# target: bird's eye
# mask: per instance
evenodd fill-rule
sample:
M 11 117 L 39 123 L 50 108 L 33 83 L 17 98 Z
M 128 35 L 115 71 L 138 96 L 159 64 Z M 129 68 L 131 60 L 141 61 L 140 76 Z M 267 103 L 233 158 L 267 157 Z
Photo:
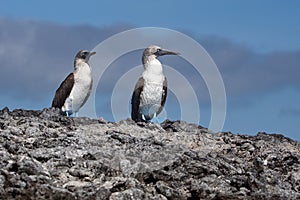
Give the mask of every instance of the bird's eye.
M 157 52 L 160 52 L 161 50 L 162 49 L 157 49 Z
M 82 57 L 84 59 L 85 59 L 88 53 L 87 52 L 83 52 Z

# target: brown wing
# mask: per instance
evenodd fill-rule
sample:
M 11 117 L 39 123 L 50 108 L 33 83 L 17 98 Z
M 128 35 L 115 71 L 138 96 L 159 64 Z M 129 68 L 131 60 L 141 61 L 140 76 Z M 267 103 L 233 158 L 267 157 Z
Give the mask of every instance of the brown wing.
M 136 122 L 141 122 L 142 120 L 142 116 L 140 112 L 140 95 L 143 90 L 144 81 L 143 77 L 140 77 L 138 81 L 135 86 L 134 92 L 133 93 L 131 102 L 132 106 L 131 115 L 132 120 L 134 120 Z
M 166 76 L 163 83 L 163 89 L 162 93 L 161 106 L 158 111 L 157 114 L 158 115 L 163 109 L 164 105 L 166 101 L 167 93 L 167 81 Z
M 64 80 L 56 91 L 55 95 L 52 102 L 52 107 L 58 108 L 62 108 L 63 104 L 64 106 L 65 101 L 68 97 L 70 94 L 74 84 L 74 74 L 72 73 L 70 73 L 65 80 Z

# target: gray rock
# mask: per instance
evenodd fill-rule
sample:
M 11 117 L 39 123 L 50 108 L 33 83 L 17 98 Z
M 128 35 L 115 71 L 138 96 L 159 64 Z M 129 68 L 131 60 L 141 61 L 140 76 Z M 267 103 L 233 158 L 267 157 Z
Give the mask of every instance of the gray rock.
M 128 189 L 120 192 L 116 192 L 112 194 L 111 195 L 109 199 L 112 200 L 141 200 L 145 199 L 145 196 L 143 191 L 135 188 L 131 188 L 133 189 Z
M 0 109 L 0 199 L 152 199 L 279 199 L 300 199 L 300 143 L 278 134 L 269 134 L 261 132 L 254 136 L 235 134 L 228 132 L 212 133 L 205 128 L 195 124 L 190 124 L 183 121 L 171 121 L 167 120 L 161 124 L 136 123 L 129 119 L 115 123 L 109 122 L 104 119 L 72 118 L 62 116 L 59 109 L 50 108 L 39 111 L 17 109 L 11 112 L 8 108 Z

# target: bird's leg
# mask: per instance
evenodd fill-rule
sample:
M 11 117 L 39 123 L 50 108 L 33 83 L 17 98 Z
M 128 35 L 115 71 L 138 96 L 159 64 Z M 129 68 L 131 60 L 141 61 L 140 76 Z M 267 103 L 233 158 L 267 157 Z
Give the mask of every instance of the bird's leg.
M 158 123 L 156 112 L 155 112 L 153 117 L 154 121 L 154 123 Z
M 69 117 L 69 113 L 70 112 L 66 111 L 66 116 Z
M 159 122 L 156 112 L 155 112 L 151 121 L 153 123 L 159 123 Z
M 147 121 L 143 113 L 142 115 L 142 119 L 145 121 Z

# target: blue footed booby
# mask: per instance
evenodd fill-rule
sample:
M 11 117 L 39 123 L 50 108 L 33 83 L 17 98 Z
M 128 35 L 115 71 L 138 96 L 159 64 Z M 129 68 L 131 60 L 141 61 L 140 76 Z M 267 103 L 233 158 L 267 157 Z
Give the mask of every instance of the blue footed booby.
M 60 108 L 63 114 L 69 116 L 73 114 L 76 116 L 79 110 L 84 104 L 87 100 L 91 92 L 92 86 L 92 78 L 91 69 L 88 62 L 92 55 L 96 54 L 96 52 L 90 52 L 86 50 L 81 50 L 76 54 L 74 62 L 74 72 L 70 73 L 65 80 L 64 80 L 56 91 L 55 95 L 52 102 L 52 107 Z
M 135 122 L 149 122 L 151 119 L 156 117 L 163 109 L 166 100 L 167 94 L 167 80 L 163 72 L 163 68 L 161 62 L 157 58 L 164 55 L 178 55 L 179 53 L 163 49 L 158 46 L 151 45 L 143 51 L 142 62 L 144 67 L 144 71 L 136 84 L 132 97 L 131 104 L 132 104 L 131 117 Z

